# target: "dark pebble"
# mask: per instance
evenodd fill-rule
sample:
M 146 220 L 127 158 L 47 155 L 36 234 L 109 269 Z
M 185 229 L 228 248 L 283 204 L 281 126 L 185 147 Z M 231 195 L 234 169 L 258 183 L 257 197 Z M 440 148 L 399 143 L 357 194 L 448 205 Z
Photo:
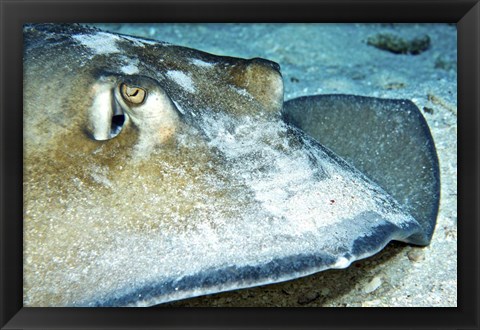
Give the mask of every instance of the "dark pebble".
M 408 259 L 413 262 L 418 262 L 424 260 L 425 258 L 423 250 L 414 248 L 408 252 L 407 255 Z
M 409 54 L 416 55 L 421 53 L 429 49 L 430 45 L 430 37 L 426 35 L 409 40 L 400 37 L 392 34 L 385 33 L 381 33 L 376 35 L 372 36 L 367 39 L 367 44 L 375 47 L 379 49 L 391 52 L 397 54 Z
M 319 297 L 319 293 L 317 292 L 309 292 L 305 294 L 298 297 L 298 303 L 302 305 L 307 304 L 314 301 L 315 300 Z
M 423 111 L 426 113 L 433 114 L 434 112 L 435 111 L 431 108 L 427 107 L 423 107 Z

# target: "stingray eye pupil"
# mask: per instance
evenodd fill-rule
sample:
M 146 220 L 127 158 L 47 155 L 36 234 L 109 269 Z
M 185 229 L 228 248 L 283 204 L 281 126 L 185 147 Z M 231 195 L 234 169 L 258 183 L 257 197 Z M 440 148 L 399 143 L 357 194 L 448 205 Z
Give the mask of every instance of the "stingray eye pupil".
M 143 103 L 146 97 L 146 90 L 143 89 L 138 87 L 131 87 L 123 83 L 120 87 L 121 94 L 124 99 L 125 100 L 132 104 L 137 105 Z

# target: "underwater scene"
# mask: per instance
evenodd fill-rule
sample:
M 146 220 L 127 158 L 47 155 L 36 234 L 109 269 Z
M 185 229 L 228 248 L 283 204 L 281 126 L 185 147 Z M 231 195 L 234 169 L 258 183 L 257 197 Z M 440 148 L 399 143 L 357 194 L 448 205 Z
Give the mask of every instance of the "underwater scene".
M 454 24 L 402 24 L 194 23 L 160 24 L 29 24 L 24 27 L 24 307 L 201 307 L 457 307 L 457 36 Z

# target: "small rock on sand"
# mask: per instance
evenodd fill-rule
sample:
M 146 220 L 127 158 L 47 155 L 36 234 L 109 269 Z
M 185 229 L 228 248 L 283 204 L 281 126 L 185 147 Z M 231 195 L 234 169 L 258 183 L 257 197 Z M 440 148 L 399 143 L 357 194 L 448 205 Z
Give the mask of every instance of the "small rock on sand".
M 363 289 L 363 291 L 366 293 L 370 293 L 374 291 L 380 287 L 382 283 L 382 281 L 380 277 L 379 276 L 375 276 Z

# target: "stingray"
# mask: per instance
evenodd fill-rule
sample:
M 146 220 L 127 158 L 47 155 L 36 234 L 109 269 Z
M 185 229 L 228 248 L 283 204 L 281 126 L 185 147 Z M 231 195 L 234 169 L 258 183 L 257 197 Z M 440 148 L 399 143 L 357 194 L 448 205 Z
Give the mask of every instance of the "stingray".
M 329 269 L 347 268 L 353 261 L 374 255 L 394 240 L 422 246 L 429 244 L 435 225 L 439 198 L 439 172 L 435 148 L 427 124 L 416 106 L 409 100 L 390 100 L 348 95 L 316 95 L 285 101 L 279 64 L 262 58 L 245 59 L 215 55 L 162 42 L 106 32 L 76 24 L 35 24 L 24 26 L 24 306 L 146 306 L 218 292 L 281 282 Z

